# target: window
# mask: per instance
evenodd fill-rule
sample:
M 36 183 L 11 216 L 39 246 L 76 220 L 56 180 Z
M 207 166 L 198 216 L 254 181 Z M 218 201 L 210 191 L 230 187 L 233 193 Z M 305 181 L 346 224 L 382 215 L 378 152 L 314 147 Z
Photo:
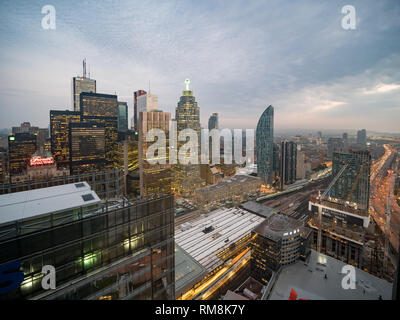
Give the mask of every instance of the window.
M 85 201 L 95 200 L 95 199 L 92 194 L 84 194 L 86 195 L 82 195 L 82 199 Z

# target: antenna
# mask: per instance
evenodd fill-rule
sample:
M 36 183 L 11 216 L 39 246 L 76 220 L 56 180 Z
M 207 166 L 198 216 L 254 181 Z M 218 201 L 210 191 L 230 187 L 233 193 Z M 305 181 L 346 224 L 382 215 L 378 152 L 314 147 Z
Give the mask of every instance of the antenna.
M 84 58 L 83 61 L 83 77 L 86 78 L 86 58 Z

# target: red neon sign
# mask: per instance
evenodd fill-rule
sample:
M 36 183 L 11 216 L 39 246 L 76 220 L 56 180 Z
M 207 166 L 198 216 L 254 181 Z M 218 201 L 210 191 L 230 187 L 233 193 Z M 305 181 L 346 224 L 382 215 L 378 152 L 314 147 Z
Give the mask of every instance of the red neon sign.
M 35 156 L 30 159 L 30 166 L 37 166 L 42 165 L 53 164 L 54 163 L 54 159 L 52 157 L 48 157 L 44 158 L 39 156 Z

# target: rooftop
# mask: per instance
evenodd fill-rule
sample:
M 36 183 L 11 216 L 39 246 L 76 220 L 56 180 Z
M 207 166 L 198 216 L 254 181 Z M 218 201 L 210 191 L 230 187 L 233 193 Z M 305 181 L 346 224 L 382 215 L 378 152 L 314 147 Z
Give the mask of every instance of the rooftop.
M 175 231 L 175 241 L 181 247 L 210 272 L 224 262 L 216 255 L 218 253 L 243 237 L 264 220 L 263 218 L 240 208 L 220 208 L 189 222 L 177 227 Z
M 100 199 L 95 192 L 91 190 L 87 182 L 76 183 L 37 189 L 0 195 L 0 225 L 19 220 L 26 220 L 43 215 L 94 204 L 99 203 Z
M 290 235 L 298 233 L 303 226 L 304 226 L 303 221 L 295 219 L 285 215 L 281 214 L 276 214 L 269 217 L 254 229 L 254 233 L 255 232 L 265 237 L 274 241 L 278 241 L 285 236 L 290 236 Z
M 345 274 L 341 274 L 342 268 L 347 264 L 343 262 L 322 254 L 318 254 L 316 251 L 312 250 L 308 263 L 301 261 L 283 268 L 278 277 L 270 295 L 270 300 L 288 300 L 292 288 L 298 295 L 298 299 L 325 300 L 377 300 L 381 294 L 383 300 L 387 300 L 391 299 L 392 293 L 392 284 L 382 279 L 376 277 L 368 273 L 356 268 L 356 289 L 343 289 L 341 284 Z M 325 280 L 325 273 L 327 277 Z
M 271 216 L 271 215 L 280 213 L 280 211 L 276 209 L 272 208 L 269 207 L 262 204 L 258 203 L 254 201 L 248 201 L 244 203 L 240 206 L 246 210 L 261 216 L 266 217 L 266 218 Z

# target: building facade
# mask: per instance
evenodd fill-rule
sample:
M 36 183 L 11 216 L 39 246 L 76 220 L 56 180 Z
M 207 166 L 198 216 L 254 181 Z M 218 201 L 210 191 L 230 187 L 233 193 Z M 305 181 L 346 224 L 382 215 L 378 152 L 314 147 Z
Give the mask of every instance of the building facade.
M 273 156 L 274 152 L 273 145 L 274 114 L 274 108 L 270 105 L 263 113 L 260 118 L 257 125 L 256 134 L 257 161 L 257 172 L 259 177 L 267 184 L 272 184 L 273 180 Z
M 148 94 L 147 93 L 147 92 L 143 90 L 139 90 L 134 92 L 133 105 L 134 105 L 133 116 L 133 122 L 131 127 L 133 131 L 138 131 L 138 109 L 137 100 L 139 96 Z
M 281 160 L 280 169 L 280 175 L 281 189 L 283 189 L 285 185 L 293 184 L 296 180 L 296 176 L 297 154 L 297 147 L 296 143 L 289 141 L 281 141 L 281 151 L 280 162 Z
M 127 132 L 128 128 L 128 107 L 127 102 L 122 102 L 118 101 L 118 132 Z
M 113 117 L 118 117 L 118 102 L 117 97 L 118 96 L 114 95 L 95 93 L 82 92 L 80 95 L 80 109 L 82 116 L 90 116 Z
M 17 175 L 22 173 L 26 170 L 28 163 L 32 156 L 37 150 L 37 136 L 32 134 L 26 133 L 17 133 L 8 137 L 8 148 L 9 170 L 10 176 Z
M 210 130 L 215 129 L 219 129 L 218 113 L 212 113 L 212 114 L 209 119 L 208 122 L 208 129 Z

